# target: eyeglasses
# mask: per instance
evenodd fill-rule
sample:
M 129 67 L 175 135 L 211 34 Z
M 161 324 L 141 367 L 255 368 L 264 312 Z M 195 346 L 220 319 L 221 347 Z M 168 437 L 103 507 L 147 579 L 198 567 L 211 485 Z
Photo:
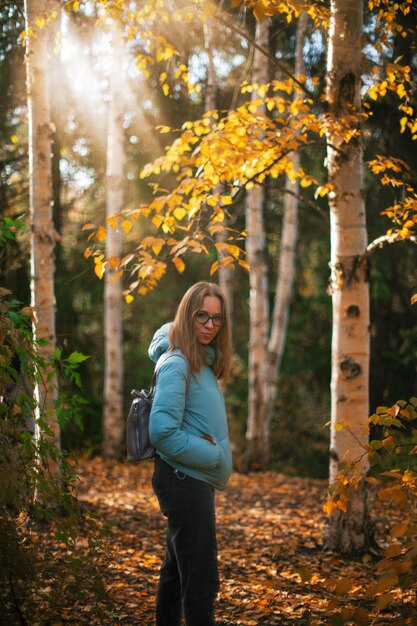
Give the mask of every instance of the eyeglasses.
M 218 327 L 222 326 L 223 319 L 223 315 L 219 314 L 215 315 L 210 315 L 203 311 L 197 311 L 196 315 L 196 319 L 197 323 L 204 325 L 205 325 L 210 321 L 208 320 L 212 320 L 213 326 Z

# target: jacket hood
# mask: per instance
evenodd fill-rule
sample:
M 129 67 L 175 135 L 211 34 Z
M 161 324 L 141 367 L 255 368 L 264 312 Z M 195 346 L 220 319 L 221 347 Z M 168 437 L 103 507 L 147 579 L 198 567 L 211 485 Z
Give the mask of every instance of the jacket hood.
M 150 345 L 148 352 L 149 356 L 152 361 L 156 363 L 160 356 L 166 352 L 170 348 L 170 343 L 168 335 L 170 327 L 172 326 L 172 322 L 171 322 L 164 325 L 155 333 Z
M 149 347 L 148 353 L 151 360 L 156 363 L 161 356 L 166 352 L 167 352 L 170 346 L 169 334 L 169 330 L 172 326 L 172 322 L 169 322 L 156 331 Z M 206 354 L 206 365 L 213 366 L 216 354 L 214 346 L 205 346 Z

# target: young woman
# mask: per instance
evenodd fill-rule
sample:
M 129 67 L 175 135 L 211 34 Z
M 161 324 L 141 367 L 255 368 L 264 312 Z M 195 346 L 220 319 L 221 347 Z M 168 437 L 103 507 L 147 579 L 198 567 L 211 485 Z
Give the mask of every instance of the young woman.
M 164 325 L 154 336 L 149 351 L 150 358 L 156 362 L 156 390 L 150 420 L 150 436 L 157 453 L 153 478 L 153 487 L 163 513 L 167 518 L 167 533 L 165 558 L 161 569 L 157 595 L 156 626 L 180 626 L 182 613 L 187 626 L 214 626 L 214 604 L 219 588 L 215 518 L 214 489 L 224 489 L 232 470 L 232 461 L 224 399 L 218 385 L 218 379 L 227 379 L 231 352 L 230 341 L 230 328 L 226 301 L 220 288 L 213 283 L 199 282 L 190 288 L 182 298 L 173 323 Z

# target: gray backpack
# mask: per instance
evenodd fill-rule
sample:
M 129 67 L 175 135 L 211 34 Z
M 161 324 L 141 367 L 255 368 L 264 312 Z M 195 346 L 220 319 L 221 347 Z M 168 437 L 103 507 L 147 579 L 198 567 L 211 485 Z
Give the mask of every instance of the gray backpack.
M 134 388 L 131 392 L 133 398 L 127 419 L 126 430 L 127 461 L 134 463 L 154 458 L 156 456 L 156 452 L 150 441 L 149 432 L 149 422 L 153 399 L 155 391 L 156 376 L 154 372 L 151 382 L 151 386 L 149 390 L 145 389 L 138 390 Z M 187 361 L 187 375 L 186 394 L 188 394 L 190 379 L 190 370 Z M 166 357 L 175 356 L 180 356 L 186 360 L 182 355 L 176 353 Z

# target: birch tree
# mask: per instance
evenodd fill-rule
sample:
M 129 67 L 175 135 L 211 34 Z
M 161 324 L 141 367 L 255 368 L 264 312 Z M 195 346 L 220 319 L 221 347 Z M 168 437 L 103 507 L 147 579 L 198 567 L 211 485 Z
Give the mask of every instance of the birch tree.
M 268 344 L 268 377 L 267 406 L 264 437 L 265 441 L 269 440 L 273 414 L 275 409 L 280 371 L 285 345 L 289 320 L 290 306 L 296 267 L 296 248 L 298 233 L 298 204 L 299 180 L 294 175 L 291 179 L 287 173 L 285 184 L 284 195 L 284 208 L 275 296 L 270 337 Z M 297 25 L 295 60 L 295 76 L 298 80 L 304 73 L 303 49 L 307 24 L 307 13 L 301 13 Z M 300 152 L 294 152 L 289 155 L 295 173 L 299 169 L 300 161 Z M 269 452 L 270 446 L 265 445 L 265 453 Z M 266 458 L 267 465 L 270 460 Z
M 248 394 L 248 414 L 246 434 L 246 469 L 259 469 L 264 467 L 265 451 L 266 438 L 265 433 L 267 398 L 267 344 L 269 324 L 268 289 L 268 273 L 264 216 L 265 190 L 264 185 L 256 184 L 248 191 L 246 203 L 246 227 L 247 231 L 246 250 L 250 268 L 249 279 L 249 343 L 248 376 L 249 387 Z M 265 85 L 269 82 L 269 65 L 267 53 L 269 46 L 269 19 L 264 19 L 256 22 L 255 44 L 252 78 L 254 84 Z
M 47 364 L 54 352 L 56 343 L 55 316 L 54 274 L 55 267 L 54 248 L 58 237 L 53 225 L 52 212 L 51 149 L 51 123 L 48 75 L 48 35 L 50 16 L 50 4 L 45 0 L 25 0 L 26 80 L 27 79 L 29 151 L 29 188 L 31 247 L 31 304 L 35 312 L 34 334 L 40 354 Z M 55 402 L 58 394 L 56 374 L 52 368 L 46 367 L 43 379 L 38 382 L 35 390 L 38 418 L 41 412 L 51 432 L 50 436 L 56 445 L 60 445 L 60 432 L 55 413 Z M 50 462 L 49 470 L 53 475 L 59 472 L 58 466 Z M 39 438 L 40 434 L 38 423 L 34 435 Z
M 123 453 L 124 424 L 123 419 L 123 354 L 122 341 L 123 337 L 122 316 L 122 282 L 117 279 L 116 271 L 110 260 L 122 256 L 122 232 L 118 220 L 123 208 L 124 194 L 124 177 L 125 151 L 123 125 L 123 95 L 121 49 L 118 41 L 113 42 L 113 59 L 111 77 L 110 99 L 108 117 L 108 133 L 106 187 L 107 192 L 106 205 L 107 224 L 109 225 L 106 241 L 106 253 L 109 260 L 104 276 L 105 280 L 104 303 L 104 345 L 105 351 L 103 443 L 103 455 L 109 458 L 121 458 Z
M 362 432 L 368 416 L 369 309 L 369 294 L 366 261 L 367 234 L 363 184 L 363 152 L 360 128 L 363 15 L 363 2 L 359 0 L 332 0 L 328 43 L 327 94 L 329 113 L 327 158 L 329 179 L 334 189 L 329 196 L 331 231 L 331 285 L 333 318 L 332 339 L 330 485 L 336 480 L 340 465 L 353 463 L 358 477 L 357 487 L 352 491 L 345 511 L 337 509 L 330 516 L 326 539 L 329 548 L 348 553 L 363 552 L 369 542 L 368 500 L 365 476 L 369 466 L 362 446 L 366 441 Z

